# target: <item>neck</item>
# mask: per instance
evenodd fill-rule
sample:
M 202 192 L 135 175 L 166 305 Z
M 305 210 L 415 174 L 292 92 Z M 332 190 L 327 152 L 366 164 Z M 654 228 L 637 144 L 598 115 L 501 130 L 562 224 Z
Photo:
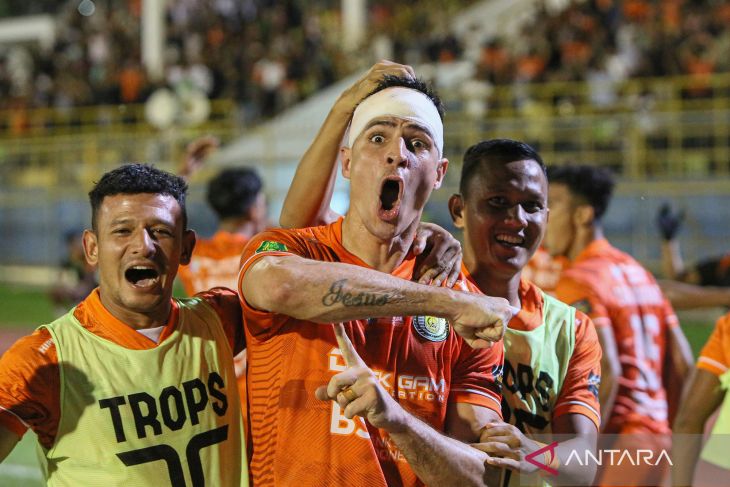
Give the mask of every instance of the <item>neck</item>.
M 101 303 L 111 315 L 126 325 L 135 330 L 145 329 L 165 326 L 169 320 L 172 309 L 171 299 L 169 298 L 165 301 L 152 312 L 138 312 L 118 305 L 105 299 L 105 294 L 100 290 L 100 295 Z
M 479 289 L 486 295 L 494 297 L 500 297 L 508 300 L 511 306 L 520 307 L 519 288 L 521 276 L 520 272 L 508 277 L 501 277 L 496 275 L 484 266 L 480 266 L 472 256 L 464 254 L 464 263 L 467 270 Z
M 226 232 L 234 234 L 239 234 L 250 238 L 261 230 L 255 222 L 247 218 L 237 218 L 232 218 L 222 219 L 219 225 L 219 229 Z
M 345 249 L 373 268 L 383 272 L 390 273 L 402 263 L 409 251 L 414 239 L 419 222 L 418 218 L 414 220 L 404 231 L 392 238 L 383 239 L 372 234 L 363 223 L 348 213 L 343 220 L 342 229 L 342 244 Z
M 604 238 L 604 233 L 602 228 L 599 224 L 595 224 L 577 228 L 576 236 L 568 254 L 569 261 L 574 261 L 592 242 Z

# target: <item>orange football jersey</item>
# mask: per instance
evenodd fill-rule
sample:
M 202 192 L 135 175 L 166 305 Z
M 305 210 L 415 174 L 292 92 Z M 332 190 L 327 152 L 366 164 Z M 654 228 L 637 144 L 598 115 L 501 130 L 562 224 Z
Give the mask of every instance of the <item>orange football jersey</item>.
M 336 341 L 332 325 L 318 324 L 255 309 L 243 302 L 249 359 L 248 380 L 249 420 L 253 449 L 250 471 L 255 485 L 287 485 L 310 486 L 333 485 L 381 486 L 394 485 L 409 486 L 422 485 L 386 432 L 374 428 L 361 417 L 347 419 L 336 402 L 316 400 L 315 388 L 327 384 L 333 375 L 346 368 Z M 428 316 L 406 316 L 344 322 L 345 328 L 358 353 L 378 377 L 381 385 L 407 410 L 436 429 L 443 431 L 448 404 L 463 401 L 500 412 L 499 386 L 493 374 L 499 374 L 503 358 L 502 344 L 488 349 L 472 349 L 455 334 L 446 320 Z M 241 279 L 254 262 L 266 255 L 296 255 L 325 262 L 343 262 L 364 267 L 368 266 L 342 246 L 342 222 L 341 218 L 335 224 L 307 229 L 267 231 L 254 237 L 243 253 Z M 411 255 L 391 274 L 406 279 L 411 279 L 415 258 Z
M 190 263 L 179 268 L 178 275 L 188 296 L 192 296 L 197 293 L 205 291 L 214 287 L 224 287 L 235 290 L 237 286 L 237 281 L 241 254 L 249 238 L 239 234 L 219 231 L 209 239 L 200 239 L 196 243 Z
M 616 433 L 626 428 L 636 427 L 648 432 L 661 433 L 669 432 L 667 399 L 662 376 L 668 334 L 671 328 L 678 326 L 678 320 L 672 308 L 651 274 L 629 255 L 611 246 L 606 239 L 593 241 L 563 273 L 556 289 L 556 297 L 589 315 L 597 327 L 611 326 L 615 337 L 621 368 L 621 375 L 618 379 L 619 388 L 614 406 L 604 431 L 608 433 Z

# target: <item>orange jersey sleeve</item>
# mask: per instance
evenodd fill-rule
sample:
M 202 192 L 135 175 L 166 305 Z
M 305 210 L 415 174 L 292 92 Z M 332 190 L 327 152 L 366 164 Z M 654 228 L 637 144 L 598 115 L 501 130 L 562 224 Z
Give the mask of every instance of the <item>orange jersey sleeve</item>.
M 249 268 L 262 257 L 274 255 L 295 255 L 316 260 L 333 261 L 339 260 L 331 250 L 317 241 L 313 236 L 310 229 L 294 230 L 271 229 L 254 236 L 245 248 L 241 256 L 241 267 L 238 288 L 243 309 L 246 316 L 246 324 L 250 334 L 263 341 L 274 334 L 289 320 L 286 316 L 256 309 L 247 303 L 241 291 L 241 282 Z
M 467 403 L 478 406 L 485 407 L 494 411 L 502 418 L 501 403 L 501 382 L 504 359 L 504 349 L 503 342 L 495 343 L 490 349 L 474 349 L 463 342 L 462 348 L 453 365 L 451 394 L 449 396 L 449 403 Z
M 595 328 L 591 320 L 583 313 L 577 310 L 576 314 L 575 339 L 575 347 L 567 369 L 567 373 L 553 412 L 553 418 L 570 413 L 581 414 L 590 418 L 600 428 L 600 406 L 598 398 L 598 390 L 600 383 L 601 370 L 600 366 L 601 350 Z
M 708 340 L 700 352 L 700 356 L 697 362 L 697 367 L 705 370 L 719 376 L 725 373 L 730 367 L 730 312 L 719 319 L 718 320 L 714 329 Z
M 60 378 L 57 355 L 49 332 L 43 328 L 28 336 L 21 338 L 0 357 L 0 423 L 21 437 L 29 427 L 37 434 L 41 444 L 48 448 L 53 444 L 57 430 L 60 417 Z
M 203 299 L 213 308 L 220 318 L 224 331 L 235 356 L 246 347 L 242 311 L 239 297 L 236 292 L 226 288 L 215 288 L 208 291 L 202 292 L 197 295 Z

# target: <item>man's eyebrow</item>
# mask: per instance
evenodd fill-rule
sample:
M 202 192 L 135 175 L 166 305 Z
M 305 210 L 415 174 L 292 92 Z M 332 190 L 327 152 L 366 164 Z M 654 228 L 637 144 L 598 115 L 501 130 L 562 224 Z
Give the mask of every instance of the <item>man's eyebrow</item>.
M 112 225 L 116 225 L 132 223 L 134 221 L 130 218 L 119 218 L 112 220 L 110 224 Z
M 414 128 L 425 133 L 430 137 L 433 138 L 433 136 L 430 130 L 425 126 L 414 121 L 413 121 L 407 124 L 408 129 L 409 128 Z
M 133 224 L 137 221 L 135 219 L 127 217 L 121 217 L 111 221 L 110 225 L 112 226 L 116 225 Z M 151 223 L 153 225 L 160 225 L 160 224 L 168 226 L 174 226 L 174 221 L 166 219 L 158 218 L 154 218 Z
M 367 130 L 374 126 L 379 125 L 384 125 L 392 127 L 395 127 L 395 122 L 385 119 L 375 119 L 373 120 L 367 124 L 364 130 Z

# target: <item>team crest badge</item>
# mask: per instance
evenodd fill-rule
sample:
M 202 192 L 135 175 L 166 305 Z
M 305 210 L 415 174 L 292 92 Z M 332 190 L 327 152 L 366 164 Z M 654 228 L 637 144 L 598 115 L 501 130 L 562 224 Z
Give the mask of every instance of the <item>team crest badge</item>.
M 284 252 L 288 251 L 287 247 L 283 244 L 278 242 L 272 241 L 263 241 L 257 249 L 256 249 L 255 253 L 267 252 L 272 251 L 279 251 Z
M 590 371 L 588 377 L 587 384 L 588 382 L 588 389 L 597 399 L 601 380 L 601 378 L 599 375 L 592 371 Z
M 429 316 L 418 316 L 413 318 L 413 325 L 418 334 L 429 341 L 438 342 L 443 341 L 448 337 L 449 325 L 446 319 L 444 318 Z

